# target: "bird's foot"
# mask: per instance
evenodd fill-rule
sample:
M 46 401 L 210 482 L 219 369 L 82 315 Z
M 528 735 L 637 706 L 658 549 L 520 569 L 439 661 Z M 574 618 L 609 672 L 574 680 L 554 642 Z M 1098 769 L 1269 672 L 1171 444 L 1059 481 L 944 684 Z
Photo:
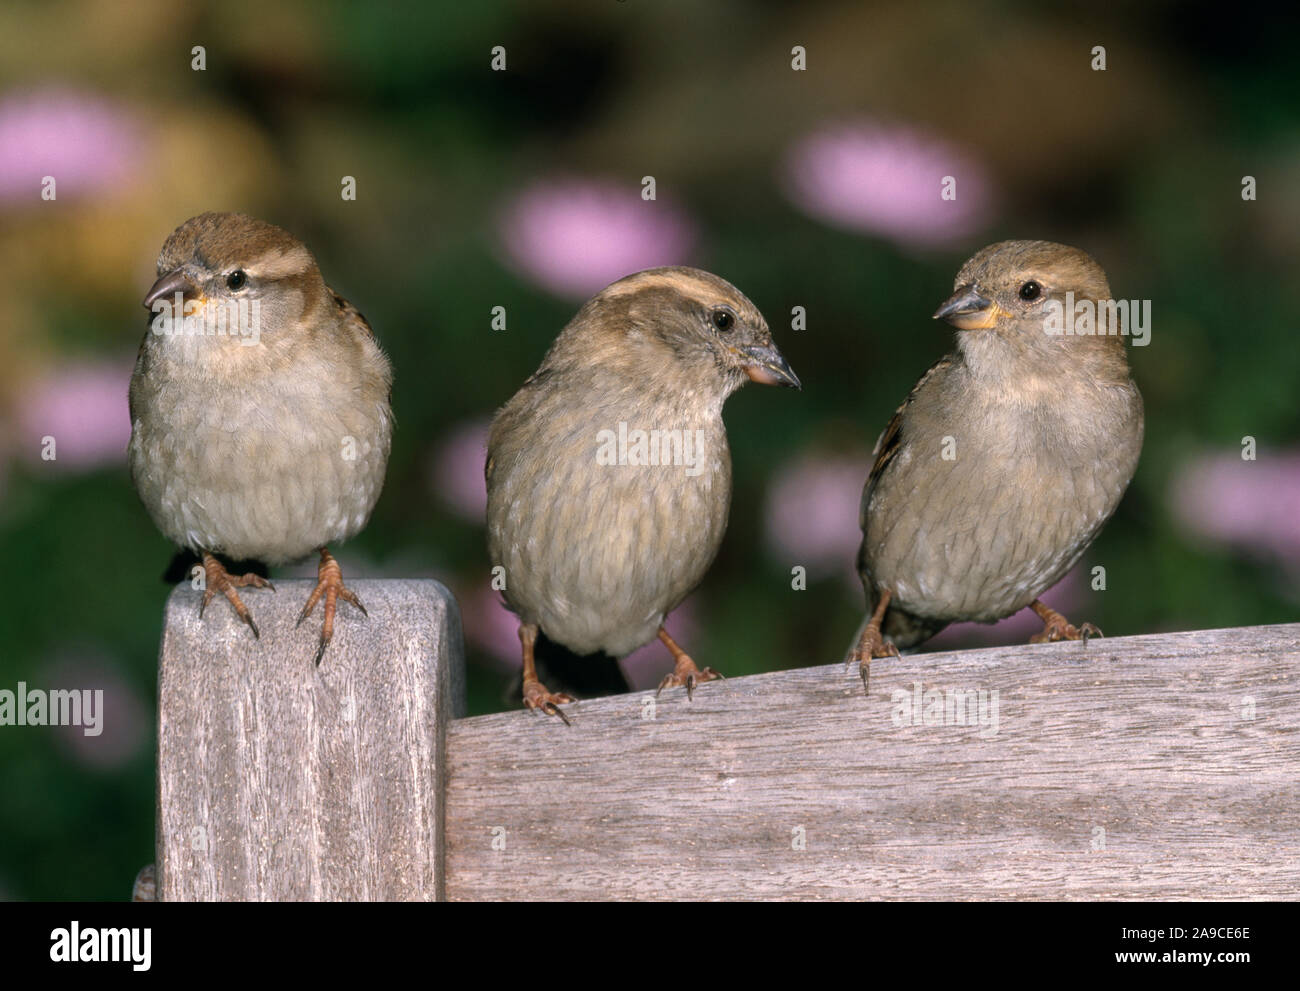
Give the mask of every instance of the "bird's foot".
M 899 649 L 892 643 L 886 642 L 881 631 L 886 613 L 892 598 L 892 591 L 887 588 L 879 588 L 877 595 L 877 600 L 869 620 L 863 629 L 858 642 L 847 659 L 848 666 L 857 661 L 865 693 L 869 695 L 870 664 L 872 659 L 894 656 L 899 656 Z M 872 596 L 868 589 L 868 602 Z
M 1103 637 L 1102 631 L 1090 622 L 1086 622 L 1077 627 L 1072 624 L 1060 613 L 1036 600 L 1031 606 L 1044 622 L 1044 630 L 1030 638 L 1030 644 L 1053 642 L 1064 640 L 1081 640 L 1085 643 L 1092 636 Z
M 1029 642 L 1034 644 L 1067 640 L 1081 640 L 1086 642 L 1091 637 L 1100 637 L 1104 635 L 1100 629 L 1090 622 L 1086 622 L 1077 627 L 1069 623 L 1062 617 L 1058 617 L 1059 622 L 1049 622 L 1041 632 L 1032 636 Z
M 723 675 L 710 667 L 700 669 L 689 655 L 682 653 L 676 656 L 674 671 L 664 677 L 656 692 L 656 697 L 667 687 L 686 686 L 689 699 L 693 700 L 693 693 L 698 684 L 713 680 L 724 679 Z
M 202 565 L 204 573 L 205 589 L 199 612 L 200 620 L 209 603 L 218 593 L 222 594 L 229 600 L 240 619 L 248 625 L 255 637 L 260 639 L 260 633 L 256 624 L 237 592 L 235 588 L 250 586 L 256 588 L 267 588 L 275 590 L 271 582 L 259 575 L 248 573 L 238 577 L 230 575 L 219 561 L 212 554 L 204 553 L 202 557 Z
M 855 648 L 849 653 L 848 664 L 858 663 L 860 676 L 864 686 L 864 691 L 869 694 L 869 681 L 872 658 L 899 657 L 899 650 L 893 643 L 885 641 L 881 632 L 877 626 L 869 624 Z
M 355 594 L 344 585 L 339 565 L 326 548 L 321 549 L 321 559 L 318 569 L 318 583 L 306 603 L 297 621 L 298 627 L 312 613 L 318 601 L 324 596 L 324 619 L 319 646 L 315 656 L 315 664 L 319 667 L 325 651 L 332 638 L 337 599 L 341 598 L 358 608 L 364 616 L 369 614 Z
M 567 725 L 571 725 L 567 716 L 558 706 L 562 704 L 572 703 L 574 699 L 566 693 L 551 693 L 537 678 L 525 678 L 523 685 L 523 700 L 525 707 L 531 710 L 538 709 L 547 714 L 557 716 Z

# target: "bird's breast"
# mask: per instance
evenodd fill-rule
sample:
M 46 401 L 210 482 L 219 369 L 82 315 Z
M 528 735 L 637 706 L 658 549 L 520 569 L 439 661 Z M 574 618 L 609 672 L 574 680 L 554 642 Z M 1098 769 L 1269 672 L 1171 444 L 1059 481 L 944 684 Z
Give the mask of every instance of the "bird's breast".
M 129 455 L 133 478 L 148 510 L 163 533 L 179 545 L 276 563 L 301 557 L 323 544 L 345 540 L 363 527 L 381 489 L 389 450 L 392 421 L 386 394 L 376 396 L 352 368 L 323 368 L 301 363 L 270 369 L 241 384 L 210 374 L 201 361 L 188 366 L 174 357 L 136 375 L 132 388 L 134 423 Z
M 1044 410 L 997 403 L 958 409 L 921 408 L 915 420 L 903 422 L 903 444 L 874 489 L 867 512 L 861 561 L 873 582 L 893 589 L 897 606 L 913 615 L 946 620 L 994 620 L 1018 610 L 1046 591 L 1077 561 L 1115 509 L 1135 470 L 1141 435 L 1140 405 L 1121 392 L 1086 394 L 1080 404 L 1045 414 Z
M 693 418 L 661 413 L 608 420 L 585 418 L 569 423 L 547 420 L 503 450 L 493 450 L 494 467 L 488 507 L 489 540 L 493 563 L 505 566 L 506 600 L 525 620 L 538 622 L 549 637 L 582 654 L 602 649 L 618 657 L 651 639 L 662 619 L 700 580 L 716 554 L 726 527 L 731 487 L 730 458 L 721 419 Z

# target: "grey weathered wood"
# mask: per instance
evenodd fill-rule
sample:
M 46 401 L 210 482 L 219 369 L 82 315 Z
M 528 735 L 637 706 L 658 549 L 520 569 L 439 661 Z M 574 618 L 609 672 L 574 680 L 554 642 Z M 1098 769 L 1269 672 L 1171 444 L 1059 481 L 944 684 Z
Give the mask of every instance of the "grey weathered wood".
M 322 608 L 295 630 L 297 617 L 315 582 L 277 581 L 277 591 L 242 590 L 262 633 L 257 641 L 220 596 L 213 600 L 203 620 L 198 617 L 199 593 L 182 584 L 167 603 L 159 678 L 157 888 L 160 899 L 415 899 L 440 897 L 446 725 L 464 706 L 462 641 L 458 608 L 449 592 L 435 581 L 350 581 L 370 616 L 340 601 L 333 640 L 319 669 L 313 665 Z
M 648 692 L 567 706 L 573 725 L 537 713 L 515 712 L 456 721 L 448 735 L 447 890 L 448 898 L 878 898 L 975 899 L 998 898 L 1297 898 L 1300 888 L 1300 624 L 919 655 L 875 662 L 869 699 L 855 672 L 836 665 L 709 683 L 689 703 L 683 690 L 666 691 L 648 720 Z M 895 726 L 893 691 L 912 691 L 914 681 L 927 688 L 998 690 L 1000 729 L 986 739 L 971 725 Z M 795 829 L 802 828 L 807 848 L 792 849 Z

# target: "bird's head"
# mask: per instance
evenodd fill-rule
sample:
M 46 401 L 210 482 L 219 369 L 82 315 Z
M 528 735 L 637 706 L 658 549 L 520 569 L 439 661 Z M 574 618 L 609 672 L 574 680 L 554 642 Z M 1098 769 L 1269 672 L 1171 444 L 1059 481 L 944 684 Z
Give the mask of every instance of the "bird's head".
M 965 263 L 955 281 L 953 294 L 933 315 L 945 320 L 961 331 L 957 342 L 968 360 L 1003 363 L 1067 362 L 1095 354 L 1104 361 L 1125 363 L 1123 339 L 1107 321 L 1112 312 L 1107 305 L 1111 297 L 1106 275 L 1094 259 L 1081 249 L 1049 241 L 1003 241 L 983 248 Z M 1086 310 L 1092 315 L 1090 324 L 1083 315 Z
M 667 374 L 685 387 L 716 388 L 724 397 L 748 379 L 763 384 L 801 388 L 800 381 L 775 345 L 765 319 L 749 299 L 726 280 L 702 270 L 679 266 L 648 269 L 613 283 L 587 303 L 575 321 L 600 328 L 598 347 L 631 371 L 651 377 Z
M 308 318 L 328 294 L 314 257 L 297 238 L 276 226 L 239 213 L 211 212 L 192 217 L 177 228 L 164 243 L 157 264 L 158 278 L 144 298 L 143 305 L 152 310 L 158 301 L 173 301 L 179 292 L 188 312 L 203 317 L 221 306 L 233 313 L 257 311 L 261 327 L 290 327 Z

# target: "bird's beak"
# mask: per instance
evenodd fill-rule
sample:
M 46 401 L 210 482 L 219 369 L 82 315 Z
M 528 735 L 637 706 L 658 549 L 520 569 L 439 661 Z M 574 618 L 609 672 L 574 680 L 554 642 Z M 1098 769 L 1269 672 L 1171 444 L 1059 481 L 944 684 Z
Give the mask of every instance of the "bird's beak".
M 779 385 L 801 389 L 801 383 L 786 360 L 774 346 L 752 345 L 736 349 L 744 361 L 744 371 L 751 380 L 764 385 Z
M 144 308 L 151 309 L 155 301 L 165 297 L 170 297 L 179 292 L 184 297 L 192 297 L 196 291 L 196 287 L 181 269 L 177 269 L 158 278 L 146 295 L 143 301 Z
M 971 284 L 959 288 L 933 315 L 933 319 L 943 319 L 960 330 L 992 329 L 1006 312 L 992 300 L 982 294 Z

